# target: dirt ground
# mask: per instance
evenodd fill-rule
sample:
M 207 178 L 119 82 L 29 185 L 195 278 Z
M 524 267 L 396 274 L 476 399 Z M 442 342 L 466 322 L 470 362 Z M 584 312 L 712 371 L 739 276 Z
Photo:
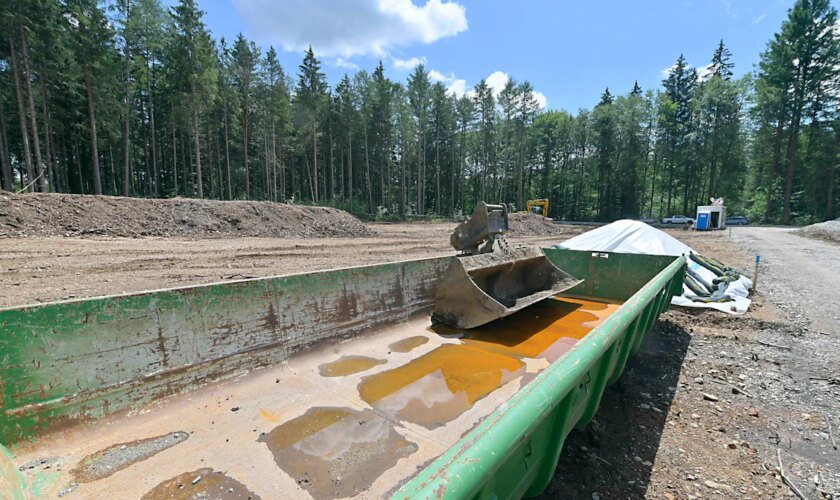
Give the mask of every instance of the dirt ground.
M 840 498 L 840 452 L 831 443 L 840 436 L 840 322 L 836 308 L 840 301 L 836 277 L 840 262 L 840 246 L 797 236 L 784 230 L 765 228 L 735 228 L 731 232 L 697 233 L 675 230 L 670 233 L 704 254 L 715 257 L 752 275 L 754 254 L 761 253 L 764 264 L 752 310 L 743 317 L 673 309 L 663 315 L 630 362 L 619 382 L 607 389 L 595 419 L 586 428 L 574 431 L 566 442 L 556 474 L 543 498 L 787 498 L 794 495 L 778 474 L 778 455 L 783 460 L 784 472 L 806 498 Z M 52 237 L 0 238 L 0 304 L 5 306 L 304 271 L 451 254 L 447 238 L 454 224 L 370 224 L 373 235 L 359 238 L 248 238 L 226 239 L 176 238 L 68 238 Z M 563 225 L 559 235 L 508 238 L 515 243 L 546 245 L 567 239 L 589 228 Z
M 58 236 L 63 237 L 93 236 L 116 237 L 145 237 L 149 236 L 206 238 L 241 237 L 353 237 L 370 236 L 366 226 L 355 217 L 344 211 L 333 208 L 276 203 L 261 201 L 225 201 L 177 198 L 167 199 L 151 199 L 50 193 L 17 195 L 0 191 L 0 237 Z
M 369 224 L 371 236 L 352 238 L 193 238 L 189 237 L 171 238 L 150 237 L 138 238 L 77 237 L 71 238 L 49 237 L 0 238 L 0 307 L 210 283 L 228 280 L 302 272 L 454 254 L 448 240 L 455 223 L 416 223 L 412 224 Z M 546 231 L 537 226 L 526 233 L 539 236 L 518 236 L 514 232 L 507 240 L 514 244 L 541 245 L 552 244 L 586 230 L 578 225 L 550 229 L 555 235 L 545 235 Z

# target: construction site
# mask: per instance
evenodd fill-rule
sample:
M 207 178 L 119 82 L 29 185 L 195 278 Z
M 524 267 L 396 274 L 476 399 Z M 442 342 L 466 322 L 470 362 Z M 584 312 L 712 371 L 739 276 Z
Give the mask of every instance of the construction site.
M 605 226 L 559 224 L 538 212 L 512 213 L 503 205 L 478 205 L 466 222 L 366 223 L 337 209 L 270 203 L 1 194 L 0 213 L 0 322 L 1 488 L 6 498 L 514 498 L 518 497 L 565 498 L 837 498 L 840 491 L 840 452 L 837 448 L 840 402 L 838 291 L 825 276 L 840 259 L 840 248 L 823 234 L 831 228 L 803 231 L 769 227 L 739 227 L 711 232 L 653 228 L 641 222 L 621 221 Z M 750 278 L 749 309 L 739 312 L 730 297 L 690 293 L 693 263 L 726 267 L 715 283 Z M 623 224 L 644 237 L 689 246 L 694 252 L 676 255 L 621 251 L 631 237 L 598 249 L 592 240 Z M 715 303 L 719 310 L 672 305 L 687 293 L 699 304 Z

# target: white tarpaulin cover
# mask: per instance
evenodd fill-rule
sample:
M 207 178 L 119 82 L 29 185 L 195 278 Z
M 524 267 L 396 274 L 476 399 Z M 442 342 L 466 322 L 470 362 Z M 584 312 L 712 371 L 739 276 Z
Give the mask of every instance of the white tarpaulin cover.
M 628 253 L 638 254 L 679 256 L 695 253 L 693 249 L 664 232 L 640 221 L 628 220 L 620 220 L 582 234 L 557 245 L 556 247 L 576 250 Z M 697 296 L 684 284 L 683 294 L 673 298 L 671 303 L 678 306 L 715 309 L 731 314 L 744 314 L 752 302 L 748 297 L 753 281 L 742 275 L 738 280 L 730 283 L 726 290 L 726 294 L 732 297 L 732 301 L 716 303 L 693 302 L 691 298 Z M 706 281 L 710 283 L 718 276 L 689 258 L 688 267 Z

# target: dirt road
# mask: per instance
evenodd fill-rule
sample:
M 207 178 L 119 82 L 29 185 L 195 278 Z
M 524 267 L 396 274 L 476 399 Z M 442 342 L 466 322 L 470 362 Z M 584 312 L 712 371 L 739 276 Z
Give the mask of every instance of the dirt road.
M 840 271 L 840 245 L 803 237 L 786 228 L 743 227 L 733 230 L 733 239 L 762 257 L 767 278 L 759 283 L 761 291 L 784 309 L 801 314 L 810 321 L 815 329 L 840 337 L 840 289 L 837 285 Z

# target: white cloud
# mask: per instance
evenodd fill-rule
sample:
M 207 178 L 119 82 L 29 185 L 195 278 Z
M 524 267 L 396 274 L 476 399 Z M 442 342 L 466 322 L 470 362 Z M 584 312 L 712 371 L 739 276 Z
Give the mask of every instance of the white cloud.
M 663 78 L 667 78 L 675 69 L 676 67 L 676 61 L 675 63 L 668 67 L 660 70 L 660 74 Z
M 434 81 L 435 82 L 446 82 L 449 78 L 438 71 L 433 69 L 428 72 L 430 80 Z
M 730 1 L 731 0 L 721 0 L 721 4 L 723 5 L 725 12 L 728 16 L 736 20 L 738 16 L 738 10 L 735 6 L 735 9 Z
M 510 78 L 507 73 L 500 71 L 495 71 L 488 76 L 485 80 L 486 84 L 490 87 L 494 96 L 498 97 L 499 93 L 504 89 Z M 537 103 L 540 109 L 544 109 L 547 107 L 548 103 L 547 97 L 541 92 L 534 90 L 533 92 L 533 96 Z
M 301 51 L 311 44 L 319 55 L 350 57 L 356 55 L 384 55 L 394 48 L 418 43 L 429 44 L 444 38 L 453 36 L 467 29 L 466 7 L 454 1 L 429 0 L 418 6 L 411 0 L 232 0 L 239 13 L 253 29 L 255 36 L 263 42 L 280 44 L 286 51 Z
M 767 13 L 765 12 L 756 17 L 752 22 L 752 24 L 758 24 L 762 22 L 767 16 Z
M 702 66 L 695 69 L 697 76 L 700 81 L 704 81 L 711 77 L 712 72 L 715 68 L 715 65 L 712 63 L 707 64 L 709 65 Z
M 448 85 L 447 91 L 450 95 L 454 95 L 455 97 L 460 98 L 467 93 L 466 86 L 466 80 L 462 79 L 455 79 Z
M 707 80 L 711 76 L 712 72 L 715 68 L 713 63 L 706 64 L 708 65 L 697 67 L 693 67 L 690 65 L 686 64 L 685 68 L 688 72 L 688 70 L 694 70 L 698 78 L 698 80 L 703 81 Z M 667 68 L 660 70 L 660 73 L 663 78 L 666 78 L 670 76 L 676 68 L 676 61 L 674 64 Z
M 487 85 L 491 88 L 493 95 L 496 96 L 502 91 L 509 80 L 509 74 L 499 71 L 495 71 L 488 76 L 485 80 Z
M 417 56 L 406 59 L 400 59 L 392 56 L 392 64 L 395 69 L 403 71 L 413 70 L 417 66 L 420 64 L 426 64 L 426 57 L 415 57 Z
M 467 90 L 467 84 L 466 80 L 457 78 L 453 72 L 447 75 L 433 69 L 429 71 L 429 79 L 435 82 L 441 82 L 447 85 L 447 93 L 459 98 L 465 95 L 469 97 L 473 97 L 475 93 L 474 89 Z M 509 75 L 501 71 L 495 71 L 485 78 L 485 81 L 495 97 L 502 91 L 509 80 Z M 546 109 L 548 105 L 547 97 L 542 93 L 538 91 L 533 91 L 533 96 L 537 103 L 540 109 Z
M 546 96 L 542 93 L 538 91 L 534 91 L 533 93 L 534 97 L 537 102 L 539 108 L 542 109 L 546 109 L 548 105 L 548 101 Z
M 356 70 L 360 67 L 351 61 L 348 60 L 341 57 L 336 57 L 333 63 L 335 66 L 347 69 Z
M 430 80 L 434 82 L 440 82 L 446 85 L 447 89 L 447 94 L 460 98 L 466 93 L 466 80 L 456 78 L 453 72 L 449 76 L 445 75 L 437 70 L 433 69 L 428 72 Z

